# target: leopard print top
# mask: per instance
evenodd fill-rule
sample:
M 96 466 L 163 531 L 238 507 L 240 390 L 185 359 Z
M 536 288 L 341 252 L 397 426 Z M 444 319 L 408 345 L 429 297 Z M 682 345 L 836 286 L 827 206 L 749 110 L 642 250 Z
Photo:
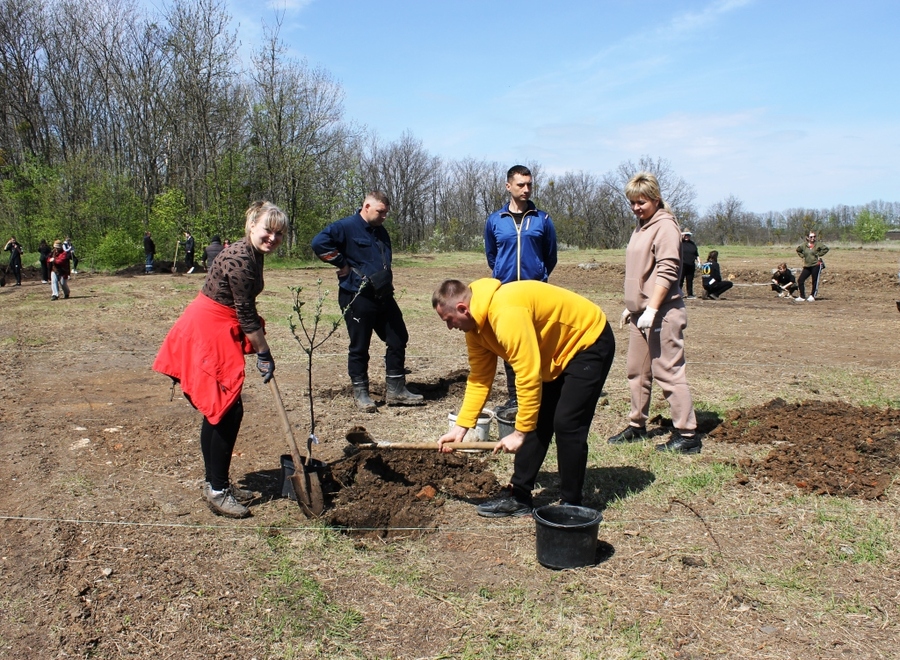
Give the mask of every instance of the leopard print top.
M 226 247 L 213 262 L 209 270 L 201 293 L 221 304 L 235 309 L 241 328 L 245 334 L 259 330 L 262 326 L 256 309 L 256 298 L 264 289 L 263 266 L 265 256 L 253 249 L 248 240 L 245 238 Z

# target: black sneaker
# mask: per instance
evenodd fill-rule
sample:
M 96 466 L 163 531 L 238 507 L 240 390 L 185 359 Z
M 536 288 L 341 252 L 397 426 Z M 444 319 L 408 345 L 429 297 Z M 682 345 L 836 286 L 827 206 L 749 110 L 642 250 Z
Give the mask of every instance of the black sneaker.
M 630 425 L 621 432 L 607 439 L 609 444 L 621 444 L 639 442 L 644 440 L 647 436 L 646 427 L 635 427 Z
M 510 398 L 505 403 L 500 406 L 495 410 L 495 414 L 499 414 L 501 412 L 513 409 L 517 409 L 518 405 L 517 398 Z
M 697 454 L 701 452 L 702 446 L 702 441 L 698 435 L 688 436 L 683 436 L 677 431 L 672 434 L 669 441 L 663 444 L 656 445 L 656 451 L 671 452 L 685 454 Z
M 523 502 L 513 496 L 511 488 L 506 488 L 501 496 L 478 505 L 476 509 L 479 516 L 496 518 L 497 517 L 519 517 L 531 515 L 533 507 L 531 503 Z

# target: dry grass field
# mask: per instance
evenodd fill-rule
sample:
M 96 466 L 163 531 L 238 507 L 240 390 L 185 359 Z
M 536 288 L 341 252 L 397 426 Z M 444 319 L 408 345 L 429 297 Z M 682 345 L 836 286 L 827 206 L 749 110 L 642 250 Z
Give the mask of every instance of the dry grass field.
M 232 466 L 232 477 L 260 491 L 248 520 L 217 519 L 200 499 L 199 414 L 150 365 L 167 330 L 202 285 L 203 274 L 75 275 L 69 300 L 51 302 L 49 288 L 33 278 L 0 290 L 0 582 L 0 658 L 397 658 L 783 658 L 895 658 L 900 629 L 900 563 L 896 475 L 884 463 L 880 494 L 817 494 L 803 478 L 782 480 L 761 469 L 770 455 L 813 443 L 796 461 L 816 450 L 838 484 L 854 472 L 827 447 L 866 444 L 897 448 L 900 369 L 896 358 L 899 249 L 832 246 L 819 301 L 796 304 L 777 297 L 767 285 L 771 268 L 780 261 L 796 264 L 792 247 L 720 248 L 722 271 L 737 284 L 722 301 L 688 300 L 687 372 L 697 409 L 711 430 L 700 456 L 662 456 L 648 443 L 614 448 L 604 441 L 626 423 L 628 395 L 624 372 L 626 335 L 616 327 L 617 354 L 592 431 L 586 504 L 603 511 L 597 565 L 570 571 L 551 571 L 537 563 L 532 519 L 493 520 L 476 517 L 471 500 L 453 494 L 453 465 L 437 497 L 416 504 L 428 510 L 427 525 L 342 532 L 324 520 L 309 520 L 281 493 L 279 458 L 288 448 L 270 394 L 248 366 L 244 423 Z M 357 413 L 350 396 L 343 329 L 314 354 L 312 371 L 319 458 L 330 463 L 342 460 L 348 428 L 362 424 L 377 438 L 396 441 L 436 440 L 462 401 L 466 364 L 463 335 L 446 329 L 430 308 L 431 291 L 446 277 L 473 279 L 488 274 L 480 254 L 403 255 L 394 277 L 410 331 L 409 382 L 427 396 L 427 406 Z M 303 286 L 302 298 L 314 301 L 318 277 L 331 292 L 325 311 L 336 315 L 333 274 L 327 268 L 272 266 L 259 302 L 277 365 L 277 377 L 298 439 L 308 432 L 307 357 L 289 331 L 293 286 Z M 590 297 L 616 322 L 622 309 L 623 253 L 565 251 L 550 281 Z M 540 504 L 556 497 L 556 468 L 552 448 L 535 496 Z M 467 456 L 504 484 L 512 468 L 509 457 Z M 383 394 L 382 348 L 374 340 L 371 378 L 377 395 Z M 655 389 L 653 411 L 665 419 L 668 407 Z M 503 402 L 502 369 L 493 405 Z

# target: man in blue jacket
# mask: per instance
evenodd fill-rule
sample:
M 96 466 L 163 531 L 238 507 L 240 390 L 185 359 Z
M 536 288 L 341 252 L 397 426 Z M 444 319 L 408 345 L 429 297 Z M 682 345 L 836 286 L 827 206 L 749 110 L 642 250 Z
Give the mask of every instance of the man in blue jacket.
M 383 225 L 390 208 L 389 198 L 381 191 L 372 191 L 367 195 L 359 212 L 328 225 L 312 240 L 312 249 L 321 260 L 336 267 L 339 284 L 339 304 L 342 310 L 350 308 L 344 315 L 350 340 L 348 355 L 348 370 L 357 407 L 364 412 L 376 412 L 376 405 L 370 397 L 368 373 L 369 347 L 373 331 L 385 342 L 386 398 L 387 405 L 421 405 L 424 397 L 407 391 L 405 373 L 405 352 L 409 337 L 402 314 L 393 295 L 391 238 Z
M 557 242 L 555 228 L 549 214 L 538 209 L 530 200 L 533 189 L 532 172 L 526 166 L 516 165 L 508 170 L 506 188 L 510 195 L 510 202 L 487 218 L 484 233 L 485 250 L 488 264 L 492 271 L 492 276 L 503 284 L 514 281 L 531 280 L 546 282 L 557 262 Z M 498 411 L 517 407 L 517 396 L 514 371 L 508 363 L 503 362 L 507 380 L 508 400 Z

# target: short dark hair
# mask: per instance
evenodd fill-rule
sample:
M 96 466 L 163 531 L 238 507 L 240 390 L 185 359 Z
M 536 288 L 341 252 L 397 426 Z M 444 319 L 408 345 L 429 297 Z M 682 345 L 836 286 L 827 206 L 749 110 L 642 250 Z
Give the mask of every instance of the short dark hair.
M 455 279 L 446 279 L 433 294 L 432 299 L 432 306 L 436 309 L 438 305 L 445 305 L 450 302 L 456 300 L 469 300 L 471 296 L 471 289 L 464 283 Z
M 219 235 L 213 235 L 211 238 L 211 242 L 221 242 L 221 239 Z
M 514 176 L 518 175 L 525 176 L 532 176 L 530 169 L 525 166 L 521 165 L 515 165 L 508 170 L 507 175 L 507 180 L 508 182 L 513 180 Z
M 389 207 L 391 206 L 389 197 L 383 192 L 379 190 L 371 190 L 366 194 L 366 199 L 372 198 L 376 201 Z

